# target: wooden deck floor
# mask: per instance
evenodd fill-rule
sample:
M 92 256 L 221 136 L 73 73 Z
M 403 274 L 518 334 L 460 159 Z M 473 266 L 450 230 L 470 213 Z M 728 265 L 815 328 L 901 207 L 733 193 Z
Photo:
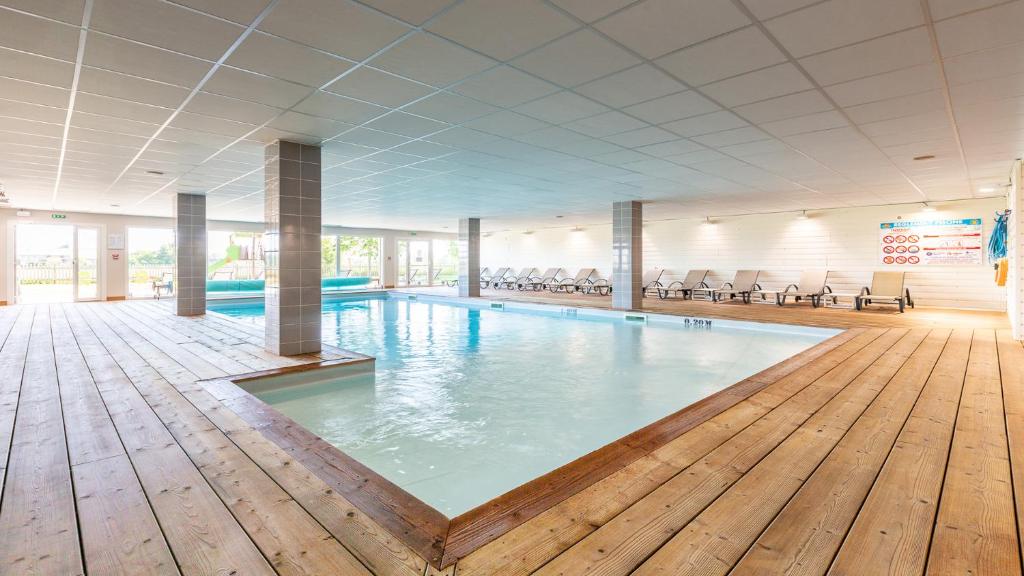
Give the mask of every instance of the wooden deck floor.
M 761 390 L 464 556 L 444 575 L 552 574 L 1021 574 L 1021 525 L 1024 495 L 1024 348 L 986 318 L 961 315 L 957 327 L 853 326 L 813 360 L 774 371 Z M 418 575 L 439 573 L 409 548 L 210 395 L 197 381 L 319 360 L 315 357 L 283 359 L 263 352 L 260 330 L 214 315 L 189 319 L 173 317 L 164 303 L 125 303 L 0 307 L 0 574 L 385 574 Z

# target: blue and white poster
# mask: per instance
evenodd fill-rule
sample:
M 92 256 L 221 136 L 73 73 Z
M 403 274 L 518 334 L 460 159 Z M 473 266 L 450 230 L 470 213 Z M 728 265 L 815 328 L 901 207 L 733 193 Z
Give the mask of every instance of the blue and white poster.
M 900 221 L 880 223 L 880 263 L 886 266 L 970 265 L 983 265 L 984 252 L 983 223 L 981 218 L 917 221 Z

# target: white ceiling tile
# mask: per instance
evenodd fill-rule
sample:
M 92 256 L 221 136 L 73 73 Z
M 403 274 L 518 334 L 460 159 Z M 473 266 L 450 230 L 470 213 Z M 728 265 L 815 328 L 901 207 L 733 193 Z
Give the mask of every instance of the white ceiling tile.
M 514 66 L 562 86 L 572 87 L 612 73 L 638 63 L 638 59 L 590 30 L 581 30 L 512 61 Z
M 451 146 L 460 147 L 472 147 L 498 139 L 495 135 L 464 127 L 454 127 L 445 131 L 430 137 L 429 141 Z
M 0 77 L 0 93 L 2 97 L 18 101 L 33 103 L 38 105 L 62 108 L 67 108 L 71 91 L 67 89 L 22 81 L 4 77 Z
M 298 133 L 325 139 L 331 138 L 347 130 L 352 129 L 351 125 L 324 118 L 312 116 L 295 112 L 287 112 L 270 122 L 268 126 L 275 129 Z
M 67 23 L 77 26 L 81 24 L 84 11 L 85 0 L 0 0 L 0 6 L 7 7 Z
M 258 29 L 357 61 L 363 60 L 408 32 L 410 28 L 370 9 L 347 0 L 282 0 L 260 25 Z
M 837 111 L 833 110 L 761 124 L 760 128 L 777 137 L 782 137 L 797 134 L 850 126 L 845 118 Z
M 1022 42 L 1021 26 L 1024 21 L 1024 2 L 1017 1 L 970 13 L 936 23 L 935 28 L 941 53 L 944 59 L 966 53 Z
M 418 32 L 370 61 L 373 67 L 438 87 L 443 87 L 492 67 L 498 63 L 460 47 L 448 41 Z
M 455 86 L 452 90 L 461 94 L 492 104 L 500 106 L 510 107 L 559 91 L 558 87 L 543 80 L 537 79 L 519 70 L 506 66 L 500 66 L 473 77 Z
M 944 110 L 946 105 L 944 94 L 942 90 L 933 90 L 927 92 L 919 93 L 882 100 L 856 106 L 846 107 L 845 111 L 855 123 L 865 123 L 912 115 L 928 111 Z
M 177 4 L 187 6 L 200 11 L 244 25 L 249 25 L 259 14 L 265 8 L 270 4 L 271 0 L 172 0 Z
M 997 48 L 966 54 L 948 59 L 944 61 L 947 78 L 951 86 L 1000 77 L 1024 72 L 1024 44 Z
M 565 127 L 592 137 L 602 137 L 644 127 L 645 123 L 630 117 L 617 111 L 612 111 L 575 121 L 565 124 Z
M 158 0 L 95 0 L 90 25 L 91 29 L 213 61 L 221 57 L 245 29 L 241 26 L 213 18 Z
M 570 32 L 579 27 L 575 21 L 538 0 L 519 0 L 515 2 L 504 0 L 468 0 L 449 10 L 428 26 L 430 31 L 441 35 L 467 47 L 502 61 L 509 60 L 543 44 Z
M 79 28 L 62 23 L 55 22 L 17 12 L 0 10 L 0 46 L 11 48 L 30 53 L 73 62 L 76 58 L 78 49 Z
M 90 32 L 85 47 L 84 64 L 90 66 L 190 88 L 199 82 L 212 66 L 210 62 L 152 47 L 147 46 L 106 35 Z
M 731 111 L 720 111 L 663 124 L 662 127 L 682 136 L 687 137 L 747 126 L 750 125 Z
M 911 94 L 925 92 L 941 88 L 941 82 L 937 66 L 929 64 L 882 74 L 835 85 L 825 88 L 826 92 L 841 106 L 845 107 Z
M 760 20 L 766 20 L 798 9 L 818 2 L 821 0 L 742 0 L 751 12 Z
M 225 63 L 231 66 L 316 88 L 328 83 L 345 71 L 352 67 L 352 63 L 300 45 L 293 42 L 255 31 L 235 50 Z
M 171 108 L 177 108 L 189 94 L 189 90 L 181 87 L 149 80 L 119 73 L 88 67 L 83 67 L 80 74 L 78 87 L 79 93 L 89 93 L 156 105 Z
M 604 17 L 615 11 L 624 7 L 634 2 L 636 0 L 552 0 L 553 3 L 582 20 L 589 23 Z
M 942 20 L 950 17 L 1002 3 L 1005 0 L 928 0 L 932 17 L 936 21 Z
M 388 108 L 323 91 L 317 91 L 294 107 L 296 111 L 312 115 L 341 121 L 353 124 L 360 124 L 388 112 Z
M 708 2 L 701 0 L 646 0 L 613 15 L 595 24 L 596 28 L 647 58 L 651 59 L 749 24 L 749 19 L 730 2 Z
M 467 122 L 464 126 L 477 130 L 503 136 L 511 136 L 534 131 L 546 127 L 547 123 L 510 111 L 501 111 Z
M 422 117 L 395 111 L 364 125 L 364 127 L 414 138 L 422 137 L 447 128 L 449 124 Z
M 728 107 L 736 106 L 809 89 L 814 87 L 799 70 L 791 64 L 785 63 L 707 85 L 701 89 L 707 95 Z
M 678 139 L 644 146 L 637 148 L 637 151 L 654 156 L 662 158 L 672 157 L 704 150 L 704 147 L 690 140 L 682 139 Z
M 624 108 L 623 112 L 654 124 L 659 124 L 679 119 L 702 114 L 720 109 L 721 108 L 696 91 L 686 91 Z
M 68 62 L 55 60 L 2 48 L 0 48 L 0 75 L 21 80 L 40 83 L 59 87 L 70 88 L 74 72 L 74 65 Z
M 47 106 L 5 99 L 0 99 L 0 117 L 12 117 L 35 121 L 62 124 L 66 117 L 67 112 L 66 107 L 59 107 Z
M 694 137 L 693 140 L 710 147 L 719 147 L 748 142 L 766 139 L 771 137 L 762 131 L 754 127 L 746 127 L 712 133 Z
M 574 89 L 579 93 L 590 97 L 612 107 L 622 107 L 650 100 L 683 91 L 686 87 L 662 72 L 647 64 L 643 64 L 580 86 Z
M 787 59 L 757 27 L 750 26 L 679 51 L 658 59 L 656 63 L 677 77 L 693 86 L 698 86 L 782 62 Z
M 438 92 L 403 109 L 407 112 L 450 123 L 460 123 L 498 111 L 495 107 L 460 95 L 447 92 Z
M 255 102 L 280 108 L 288 108 L 300 101 L 303 97 L 310 93 L 310 88 L 301 85 L 270 77 L 221 66 L 204 86 L 204 90 L 212 93 Z
M 173 113 L 172 109 L 85 93 L 80 93 L 76 96 L 75 105 L 76 111 L 98 114 L 156 124 L 161 124 Z
M 808 90 L 806 91 L 771 99 L 751 104 L 735 107 L 735 112 L 752 122 L 759 123 L 767 122 L 816 112 L 820 112 L 832 109 L 832 105 L 824 95 L 817 90 Z
M 971 104 L 1017 96 L 1024 94 L 1024 74 L 1015 74 L 1002 77 L 983 80 L 967 84 L 955 85 L 950 87 L 951 98 L 955 107 L 960 105 Z
M 455 0 L 419 0 L 412 2 L 405 0 L 363 0 L 363 3 L 376 8 L 414 25 L 420 25 L 446 7 L 452 4 Z
M 677 139 L 677 135 L 657 127 L 647 127 L 636 130 L 610 135 L 603 138 L 611 142 L 628 148 L 632 148 L 665 142 Z
M 568 91 L 562 91 L 521 105 L 514 108 L 518 112 L 551 123 L 560 124 L 605 112 L 608 108 Z
M 800 60 L 801 64 L 820 85 L 829 85 L 900 69 L 934 62 L 934 54 L 926 27 L 918 27 L 913 29 L 811 56 Z
M 397 107 L 430 94 L 432 91 L 428 86 L 407 80 L 391 74 L 364 66 L 356 69 L 324 89 L 328 91 L 386 107 Z
M 198 92 L 189 103 L 185 110 L 192 113 L 231 120 L 254 125 L 260 125 L 280 114 L 283 110 L 279 108 L 205 92 Z
M 174 119 L 169 126 L 177 129 L 199 132 L 203 132 L 237 138 L 252 132 L 257 126 L 224 119 L 194 114 L 187 112 L 181 112 Z
M 924 24 L 924 20 L 918 0 L 829 0 L 768 21 L 764 24 L 769 30 L 793 56 L 800 57 L 854 43 Z

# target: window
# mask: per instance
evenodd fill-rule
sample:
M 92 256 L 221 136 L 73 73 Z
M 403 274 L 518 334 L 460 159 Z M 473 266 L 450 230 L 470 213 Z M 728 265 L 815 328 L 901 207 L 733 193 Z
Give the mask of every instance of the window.
M 135 228 L 129 227 L 127 231 L 128 295 L 132 298 L 150 297 L 154 295 L 154 283 L 167 283 L 173 275 L 175 262 L 174 245 L 175 239 L 173 230 L 161 228 Z
M 433 267 L 432 280 L 432 284 L 439 284 L 457 279 L 459 258 L 457 240 L 434 239 L 432 249 L 432 263 Z
M 321 238 L 322 260 L 322 274 L 324 278 L 343 277 L 369 277 L 371 283 L 380 281 L 381 258 L 380 253 L 382 242 L 381 238 L 339 235 L 328 235 Z
M 209 231 L 207 235 L 208 241 L 208 280 L 239 280 L 264 279 L 264 273 L 263 234 L 256 232 L 243 232 Z

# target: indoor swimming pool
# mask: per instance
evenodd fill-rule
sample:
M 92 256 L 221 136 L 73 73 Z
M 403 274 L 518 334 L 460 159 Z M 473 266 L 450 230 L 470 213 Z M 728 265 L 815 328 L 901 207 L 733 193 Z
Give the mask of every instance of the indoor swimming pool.
M 376 357 L 376 373 L 263 391 L 257 397 L 450 518 L 460 514 L 835 335 L 835 330 L 715 320 L 711 327 L 653 315 L 627 319 L 620 313 L 510 304 L 494 310 L 491 303 L 380 294 L 346 297 L 323 302 L 323 338 L 328 344 Z M 255 323 L 262 323 L 263 303 L 210 303 L 210 310 Z

